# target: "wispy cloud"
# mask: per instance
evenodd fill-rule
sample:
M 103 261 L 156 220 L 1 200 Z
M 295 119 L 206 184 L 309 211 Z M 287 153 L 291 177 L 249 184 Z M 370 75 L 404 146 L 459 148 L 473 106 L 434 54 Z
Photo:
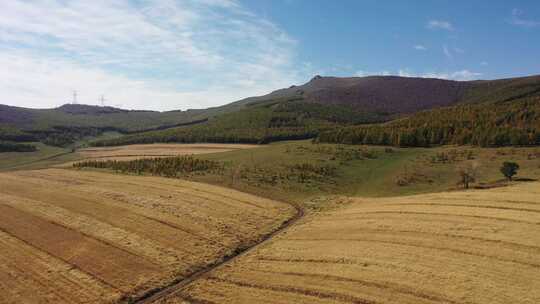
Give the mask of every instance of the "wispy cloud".
M 465 69 L 463 70 L 452 72 L 432 72 L 423 74 L 422 77 L 429 78 L 447 79 L 454 80 L 458 80 L 462 81 L 479 79 L 483 74 L 478 72 L 473 72 L 469 70 Z
M 488 66 L 490 64 L 488 62 L 484 61 L 482 61 L 481 63 L 480 61 L 480 65 L 484 66 Z
M 439 29 L 450 31 L 452 31 L 454 30 L 454 26 L 450 22 L 442 20 L 430 20 L 427 25 L 427 28 L 432 29 L 434 30 Z
M 46 107 L 56 105 L 65 100 L 71 90 L 80 90 L 81 102 L 96 104 L 98 95 L 106 93 L 109 100 L 135 108 L 172 109 L 202 107 L 221 104 L 251 95 L 260 94 L 297 82 L 305 76 L 294 64 L 297 42 L 278 26 L 248 10 L 235 0 L 202 0 L 96 1 L 56 1 L 38 0 L 34 1 L 12 0 L 0 2 L 0 52 L 3 80 L 0 84 L 0 99 L 6 103 L 23 106 Z
M 449 59 L 453 59 L 453 55 L 451 51 L 450 50 L 447 45 L 443 45 L 443 52 L 445 56 Z
M 424 51 L 428 49 L 423 45 L 416 45 L 415 44 L 414 49 L 421 51 Z
M 477 72 L 473 72 L 467 69 L 451 72 L 434 72 L 416 73 L 409 69 L 400 69 L 395 72 L 384 71 L 372 72 L 361 70 L 356 72 L 355 76 L 359 77 L 372 76 L 387 76 L 391 75 L 405 77 L 433 78 L 442 79 L 464 81 L 477 79 L 484 74 Z
M 462 54 L 466 53 L 465 52 L 465 50 L 457 47 L 454 47 L 453 49 L 455 53 Z
M 509 22 L 514 25 L 529 28 L 531 28 L 540 26 L 540 20 L 527 19 L 523 16 L 525 15 L 524 11 L 520 10 L 521 9 L 514 8 L 512 11 L 511 16 Z

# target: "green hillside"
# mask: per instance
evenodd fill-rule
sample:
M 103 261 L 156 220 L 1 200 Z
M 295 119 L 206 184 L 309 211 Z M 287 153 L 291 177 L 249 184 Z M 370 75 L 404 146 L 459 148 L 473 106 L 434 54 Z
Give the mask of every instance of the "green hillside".
M 201 142 L 242 143 L 265 143 L 282 140 L 303 139 L 315 137 L 320 131 L 354 124 L 380 121 L 384 119 L 376 114 L 359 112 L 346 106 L 326 105 L 305 102 L 300 98 L 286 99 L 282 98 L 251 103 L 238 111 L 221 115 L 204 123 L 190 126 L 186 126 L 164 130 L 140 133 L 113 139 L 96 142 L 95 145 L 99 146 L 162 142 L 180 142 L 184 143 Z
M 282 140 L 313 138 L 318 136 L 321 142 L 374 144 L 408 146 L 427 146 L 445 144 L 471 144 L 483 146 L 538 145 L 538 98 L 540 94 L 540 76 L 535 76 L 487 81 L 457 81 L 389 76 L 340 78 L 318 76 L 303 85 L 275 91 L 265 96 L 247 98 L 224 106 L 199 110 L 159 112 L 149 111 L 133 111 L 114 108 L 83 105 L 66 105 L 53 109 L 28 109 L 0 105 L 0 141 L 24 142 L 39 141 L 48 145 L 73 148 L 75 142 L 87 141 L 109 131 L 124 136 L 95 141 L 98 146 L 161 142 L 180 142 L 265 143 Z M 365 125 L 392 121 L 382 125 Z
M 19 142 L 40 141 L 49 145 L 58 146 L 66 146 L 86 138 L 98 136 L 108 131 L 113 131 L 126 134 L 155 130 L 160 130 L 185 125 L 190 125 L 203 122 L 213 116 L 239 110 L 244 107 L 245 103 L 241 101 L 223 106 L 205 109 L 181 111 L 173 111 L 163 112 L 126 110 L 109 107 L 104 107 L 73 104 L 68 104 L 52 109 L 32 109 L 0 105 L 0 141 L 14 141 Z

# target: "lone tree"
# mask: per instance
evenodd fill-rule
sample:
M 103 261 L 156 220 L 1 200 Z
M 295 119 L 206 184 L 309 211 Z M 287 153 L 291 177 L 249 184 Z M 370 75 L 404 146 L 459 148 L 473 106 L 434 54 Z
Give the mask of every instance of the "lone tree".
M 518 170 L 519 170 L 519 166 L 517 163 L 513 162 L 504 162 L 501 167 L 500 170 L 503 175 L 510 181 L 511 181 L 513 176 L 516 175 Z
M 478 173 L 478 166 L 476 163 L 472 163 L 467 166 L 463 168 L 462 168 L 458 171 L 460 178 L 459 184 L 463 185 L 464 189 L 469 189 L 471 183 L 472 183 L 476 182 L 476 178 Z

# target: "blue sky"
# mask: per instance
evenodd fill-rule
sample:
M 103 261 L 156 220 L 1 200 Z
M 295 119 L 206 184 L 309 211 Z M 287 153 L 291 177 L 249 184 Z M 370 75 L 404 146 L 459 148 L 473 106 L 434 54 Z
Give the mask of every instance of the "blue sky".
M 0 4 L 0 103 L 31 107 L 54 107 L 71 100 L 72 91 L 77 90 L 79 103 L 100 104 L 99 97 L 105 95 L 105 104 L 127 108 L 163 110 L 201 108 L 223 104 L 250 96 L 264 94 L 276 89 L 306 82 L 315 74 L 342 76 L 390 75 L 445 78 L 459 80 L 504 78 L 540 73 L 540 1 L 384 1 L 260 0 L 94 0 L 9 0 Z

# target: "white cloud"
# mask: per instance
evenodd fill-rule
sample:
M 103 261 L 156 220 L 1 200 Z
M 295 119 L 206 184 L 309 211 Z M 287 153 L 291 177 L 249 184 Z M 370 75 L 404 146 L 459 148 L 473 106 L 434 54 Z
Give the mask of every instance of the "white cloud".
M 364 77 L 369 75 L 369 73 L 365 71 L 361 70 L 360 70 L 356 72 L 355 72 L 354 76 L 359 77 Z
M 12 0 L 0 2 L 0 60 L 3 64 L 2 73 L 5 78 L 0 83 L 0 98 L 3 103 L 22 106 L 45 107 L 55 106 L 67 99 L 73 89 L 80 91 L 80 101 L 97 104 L 97 96 L 103 93 L 110 99 L 127 107 L 163 110 L 200 107 L 222 104 L 255 94 L 262 94 L 305 78 L 304 69 L 295 67 L 293 61 L 297 42 L 275 24 L 252 13 L 233 0 L 153 0 L 133 2 L 125 0 L 115 1 L 73 1 L 39 0 L 35 1 Z
M 405 77 L 418 77 L 407 70 L 400 69 L 398 72 L 398 76 Z
M 422 45 L 416 45 L 415 44 L 414 49 L 421 51 L 424 51 L 428 49 L 424 46 Z
M 437 72 L 432 72 L 423 74 L 421 77 L 428 78 L 436 78 L 441 79 L 458 80 L 463 81 L 470 80 L 474 80 L 479 78 L 483 74 L 476 72 L 472 72 L 466 69 L 458 71 L 448 73 L 448 72 L 439 73 Z
M 78 102 L 86 104 L 100 104 L 99 97 L 104 94 L 109 106 L 119 106 L 130 109 L 148 109 L 155 108 L 159 109 L 198 108 L 210 107 L 226 100 L 235 100 L 246 94 L 250 96 L 266 93 L 268 89 L 265 84 L 261 84 L 251 80 L 232 82 L 228 81 L 222 85 L 213 85 L 203 89 L 191 90 L 177 90 L 173 84 L 161 81 L 134 79 L 120 75 L 113 75 L 100 69 L 84 68 L 70 62 L 61 59 L 47 60 L 30 56 L 21 56 L 0 52 L 0 77 L 3 81 L 1 86 L 0 98 L 8 104 L 27 107 L 34 107 L 38 106 L 49 107 L 57 106 L 71 101 L 71 90 L 78 90 Z M 239 95 L 238 88 L 243 88 Z
M 416 73 L 407 68 L 405 69 L 400 69 L 396 72 L 382 71 L 377 72 L 359 71 L 356 72 L 356 76 L 360 77 L 371 76 L 388 76 L 393 75 L 403 77 L 433 78 L 464 81 L 478 79 L 483 73 L 473 72 L 466 69 L 453 72 L 436 72 Z
M 481 63 L 480 61 L 480 65 L 484 66 L 488 66 L 490 64 L 488 62 L 484 61 L 482 61 Z
M 521 9 L 514 8 L 512 11 L 510 20 L 508 21 L 512 24 L 518 26 L 529 28 L 540 26 L 540 20 L 536 20 L 528 19 L 524 18 L 524 13 Z
M 453 58 L 453 54 L 452 53 L 448 47 L 449 46 L 443 45 L 443 52 L 445 56 L 449 59 L 452 59 Z
M 435 30 L 436 29 L 441 29 L 449 31 L 453 31 L 454 29 L 454 27 L 450 22 L 442 20 L 430 20 L 427 25 L 427 28 Z

